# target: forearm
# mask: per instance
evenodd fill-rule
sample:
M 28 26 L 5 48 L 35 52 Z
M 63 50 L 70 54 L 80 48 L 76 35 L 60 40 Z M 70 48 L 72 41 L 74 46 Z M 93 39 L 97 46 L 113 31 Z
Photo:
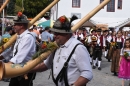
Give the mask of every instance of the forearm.
M 89 80 L 81 76 L 80 76 L 76 82 L 72 84 L 74 84 L 76 86 L 86 86 L 86 85 L 89 81 Z
M 46 65 L 42 62 L 42 63 L 39 64 L 34 68 L 29 72 L 42 72 L 47 70 L 48 69 Z

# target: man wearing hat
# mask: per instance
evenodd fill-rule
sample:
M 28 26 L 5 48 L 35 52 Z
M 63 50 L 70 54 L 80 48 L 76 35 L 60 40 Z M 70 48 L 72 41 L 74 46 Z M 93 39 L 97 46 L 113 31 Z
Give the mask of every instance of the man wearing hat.
M 44 71 L 48 69 L 52 69 L 52 76 L 53 80 L 56 85 L 57 86 L 86 86 L 87 82 L 91 80 L 93 76 L 92 73 L 92 69 L 90 63 L 90 57 L 88 52 L 86 48 L 79 40 L 75 39 L 72 35 L 71 26 L 71 22 L 77 17 L 73 16 L 70 21 L 64 16 L 61 16 L 54 24 L 53 28 L 51 29 L 54 33 L 54 36 L 55 40 L 59 47 L 55 52 L 56 53 L 51 54 L 45 61 L 33 69 L 32 71 Z
M 96 67 L 96 63 L 98 67 L 98 70 L 101 70 L 101 62 L 102 58 L 101 60 L 102 54 L 102 49 L 101 44 L 103 40 L 99 39 L 101 38 L 101 29 L 99 27 L 96 31 L 97 33 L 97 37 L 96 35 L 97 39 L 98 40 L 93 41 L 94 45 L 93 58 L 93 69 L 97 68 Z
M 93 43 L 91 38 L 94 36 L 96 36 L 97 38 L 96 29 L 91 29 L 90 32 L 91 30 L 90 34 L 91 33 L 88 37 L 88 43 L 89 49 L 88 50 L 90 54 L 90 58 L 91 56 L 90 61 L 92 65 L 93 60 L 92 62 L 93 58 Z
M 17 39 L 14 45 L 13 49 L 13 53 L 12 57 L 9 61 L 10 63 L 17 64 L 25 65 L 26 63 L 27 62 L 33 58 L 31 57 L 35 54 L 36 48 L 35 50 L 36 46 L 35 43 L 35 39 L 30 33 L 27 29 L 28 28 L 28 24 L 29 20 L 28 22 L 27 17 L 20 12 L 19 12 L 17 16 L 14 19 L 14 25 L 13 27 L 15 31 L 17 34 Z M 11 79 L 9 85 L 10 86 L 33 86 L 33 85 L 32 81 L 35 73 L 29 73 L 27 74 L 26 74 L 28 78 L 23 77 L 24 75 L 12 78 Z M 4 58 L 4 55 L 2 55 L 1 58 L 1 60 L 3 56 Z

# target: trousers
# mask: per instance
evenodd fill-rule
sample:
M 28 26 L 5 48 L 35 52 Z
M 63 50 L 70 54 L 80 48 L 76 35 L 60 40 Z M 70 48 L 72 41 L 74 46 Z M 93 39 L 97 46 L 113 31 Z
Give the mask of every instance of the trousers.
M 18 76 L 18 77 L 11 78 L 9 85 L 10 86 L 33 86 L 33 80 L 35 79 L 36 73 L 28 73 L 27 75 L 28 79 L 26 79 L 22 76 Z

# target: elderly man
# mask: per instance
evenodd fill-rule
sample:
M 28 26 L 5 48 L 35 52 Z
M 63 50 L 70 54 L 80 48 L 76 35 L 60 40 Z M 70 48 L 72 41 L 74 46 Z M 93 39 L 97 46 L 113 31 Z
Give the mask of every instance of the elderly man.
M 20 12 L 19 12 L 17 16 L 14 19 L 14 27 L 13 27 L 14 29 L 17 34 L 17 39 L 13 48 L 13 55 L 11 59 L 9 61 L 10 63 L 15 64 L 20 64 L 22 65 L 27 64 L 25 63 L 32 59 L 32 57 L 36 51 L 35 39 L 27 29 L 28 25 L 28 22 L 27 17 Z M 27 75 L 28 79 L 24 78 L 23 76 L 19 76 L 17 77 L 11 78 L 9 85 L 10 86 L 33 86 L 32 79 L 33 81 L 34 75 L 36 73 L 28 73 Z M 3 56 L 3 59 L 6 54 L 2 54 L 0 57 L 1 60 Z
M 36 66 L 32 71 L 40 71 L 38 72 L 44 71 L 48 69 L 52 69 L 52 76 L 53 80 L 56 85 L 57 86 L 86 86 L 86 85 L 92 78 L 93 77 L 92 70 L 90 63 L 90 57 L 88 52 L 86 48 L 80 41 L 76 39 L 72 36 L 71 25 L 72 19 L 73 21 L 75 17 L 74 15 L 71 19 L 71 23 L 65 16 L 61 16 L 54 24 L 53 28 L 51 29 L 54 33 L 54 36 L 55 40 L 59 47 L 55 52 L 56 53 L 53 53 L 42 63 Z

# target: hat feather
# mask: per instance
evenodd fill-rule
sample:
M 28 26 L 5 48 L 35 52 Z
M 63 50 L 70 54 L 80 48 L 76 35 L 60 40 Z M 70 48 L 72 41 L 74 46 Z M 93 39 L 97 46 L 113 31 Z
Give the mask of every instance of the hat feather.
M 74 14 L 71 18 L 70 22 L 70 26 L 72 22 L 73 21 L 77 19 L 79 18 L 75 15 Z

